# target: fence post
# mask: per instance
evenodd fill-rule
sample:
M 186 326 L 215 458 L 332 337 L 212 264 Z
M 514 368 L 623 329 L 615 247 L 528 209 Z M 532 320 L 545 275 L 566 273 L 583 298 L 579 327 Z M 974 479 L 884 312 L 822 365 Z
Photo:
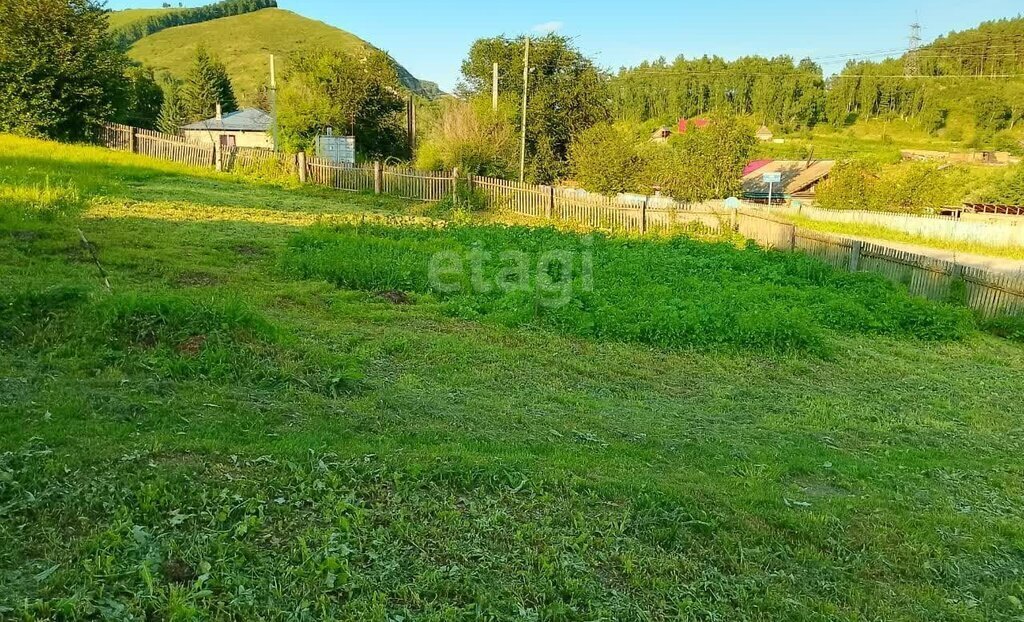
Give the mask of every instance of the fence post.
M 548 186 L 548 200 L 546 206 L 546 218 L 550 220 L 553 216 L 555 201 L 555 190 L 554 186 Z
M 138 137 L 136 128 L 132 127 L 130 129 L 130 153 L 138 153 Z
M 224 164 L 223 151 L 217 144 L 214 144 L 212 152 L 213 165 L 217 173 L 218 172 L 223 172 L 224 168 Z
M 851 252 L 849 266 L 850 272 L 857 272 L 859 269 L 862 252 L 863 241 L 859 240 L 853 240 L 851 246 Z
M 296 155 L 299 183 L 303 184 L 307 183 L 307 157 L 305 151 L 299 151 Z
M 794 251 L 796 247 L 796 233 L 797 227 L 794 225 L 790 225 L 789 247 L 788 251 Z
M 458 177 L 459 171 L 457 167 L 452 169 L 451 186 L 451 194 L 456 196 L 458 185 Z
M 647 219 L 647 214 L 649 197 L 645 195 L 641 208 L 641 219 L 640 226 L 641 234 L 646 234 L 648 226 Z
M 374 190 L 375 194 L 381 194 L 382 192 L 383 181 L 382 176 L 382 166 L 380 160 L 376 160 L 373 162 Z

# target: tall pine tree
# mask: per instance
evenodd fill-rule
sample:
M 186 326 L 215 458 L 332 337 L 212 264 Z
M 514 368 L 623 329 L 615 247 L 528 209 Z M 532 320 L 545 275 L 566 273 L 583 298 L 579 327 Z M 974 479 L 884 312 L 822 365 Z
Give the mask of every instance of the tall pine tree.
M 213 56 L 203 45 L 197 49 L 192 66 L 186 76 L 180 92 L 183 107 L 189 122 L 197 121 L 214 117 L 218 102 L 222 107 L 223 112 L 228 113 L 237 110 L 237 101 L 225 65 Z
M 162 132 L 175 135 L 179 134 L 180 128 L 190 122 L 182 94 L 182 87 L 180 83 L 172 80 L 165 83 L 163 103 L 157 121 L 157 128 Z

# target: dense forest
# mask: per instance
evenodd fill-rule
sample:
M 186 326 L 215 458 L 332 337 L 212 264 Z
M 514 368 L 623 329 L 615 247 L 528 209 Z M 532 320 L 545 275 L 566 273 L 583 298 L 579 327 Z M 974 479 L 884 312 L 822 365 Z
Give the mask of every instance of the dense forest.
M 974 29 L 951 33 L 900 57 L 875 61 L 851 60 L 840 74 L 825 79 L 821 68 L 812 59 L 745 57 L 729 62 L 718 57 L 664 59 L 621 70 L 611 79 L 614 115 L 623 120 L 667 122 L 677 118 L 719 111 L 750 114 L 758 121 L 786 131 L 827 123 L 842 127 L 859 119 L 896 118 L 916 121 L 923 130 L 934 133 L 944 128 L 952 115 L 991 138 L 995 132 L 1013 128 L 1024 119 L 1024 17 L 987 22 Z
M 760 122 L 783 128 L 797 128 L 813 125 L 821 119 L 825 98 L 825 83 L 821 67 L 808 60 L 797 63 L 790 57 L 783 56 L 771 59 L 759 57 L 745 57 L 731 62 L 718 57 L 706 57 L 690 60 L 680 57 L 671 63 L 663 59 L 621 71 L 611 82 L 613 106 L 618 119 L 636 121 L 663 120 L 722 112 L 752 115 Z

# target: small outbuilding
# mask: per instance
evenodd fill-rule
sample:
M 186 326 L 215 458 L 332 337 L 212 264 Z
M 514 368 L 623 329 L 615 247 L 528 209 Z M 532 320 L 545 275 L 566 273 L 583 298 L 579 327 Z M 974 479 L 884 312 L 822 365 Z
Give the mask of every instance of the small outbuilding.
M 757 131 L 755 135 L 758 140 L 762 142 L 768 142 L 774 140 L 774 135 L 772 131 L 766 126 L 762 125 Z
M 654 142 L 663 143 L 668 141 L 671 137 L 673 133 L 671 128 L 664 126 L 657 128 L 652 134 L 650 139 Z
M 223 115 L 218 104 L 216 117 L 183 126 L 182 131 L 186 139 L 199 144 L 211 144 L 220 149 L 227 149 L 237 147 L 253 147 L 271 149 L 275 148 L 271 133 L 272 117 L 264 111 L 254 108 L 243 109 Z

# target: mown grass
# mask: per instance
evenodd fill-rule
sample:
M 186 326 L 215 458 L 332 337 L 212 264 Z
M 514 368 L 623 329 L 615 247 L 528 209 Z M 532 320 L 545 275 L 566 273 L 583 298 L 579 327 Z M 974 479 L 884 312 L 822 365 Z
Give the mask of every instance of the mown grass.
M 4 187 L 38 187 L 41 177 L 79 188 L 82 209 L 46 220 L 4 219 L 0 228 L 0 619 L 739 620 L 1015 620 L 1024 614 L 1024 453 L 1021 344 L 973 331 L 959 339 L 923 340 L 904 330 L 881 332 L 823 326 L 833 356 L 795 350 L 782 357 L 747 348 L 675 347 L 577 333 L 546 322 L 509 323 L 448 313 L 444 297 L 414 291 L 408 304 L 378 296 L 373 280 L 361 288 L 294 276 L 288 266 L 317 255 L 303 244 L 321 244 L 325 258 L 346 234 L 358 248 L 398 253 L 403 238 L 413 256 L 429 244 L 471 245 L 482 236 L 510 235 L 517 246 L 584 243 L 568 234 L 470 226 L 432 231 L 402 222 L 407 238 L 369 226 L 306 230 L 330 209 L 352 215 L 402 212 L 410 206 L 357 195 L 307 196 L 271 186 L 152 169 L 142 158 L 109 165 L 103 151 L 76 147 L 80 184 L 53 144 L 18 142 L 37 154 L 22 167 L 8 160 Z M 677 277 L 618 266 L 619 259 L 679 254 L 673 269 L 735 274 L 750 288 L 793 282 L 807 268 L 741 249 L 594 238 L 595 263 L 644 284 Z M 114 292 L 107 293 L 75 230 L 80 226 L 109 274 Z M 827 283 L 820 293 L 857 300 L 866 282 Z M 385 255 L 348 253 L 362 277 Z

